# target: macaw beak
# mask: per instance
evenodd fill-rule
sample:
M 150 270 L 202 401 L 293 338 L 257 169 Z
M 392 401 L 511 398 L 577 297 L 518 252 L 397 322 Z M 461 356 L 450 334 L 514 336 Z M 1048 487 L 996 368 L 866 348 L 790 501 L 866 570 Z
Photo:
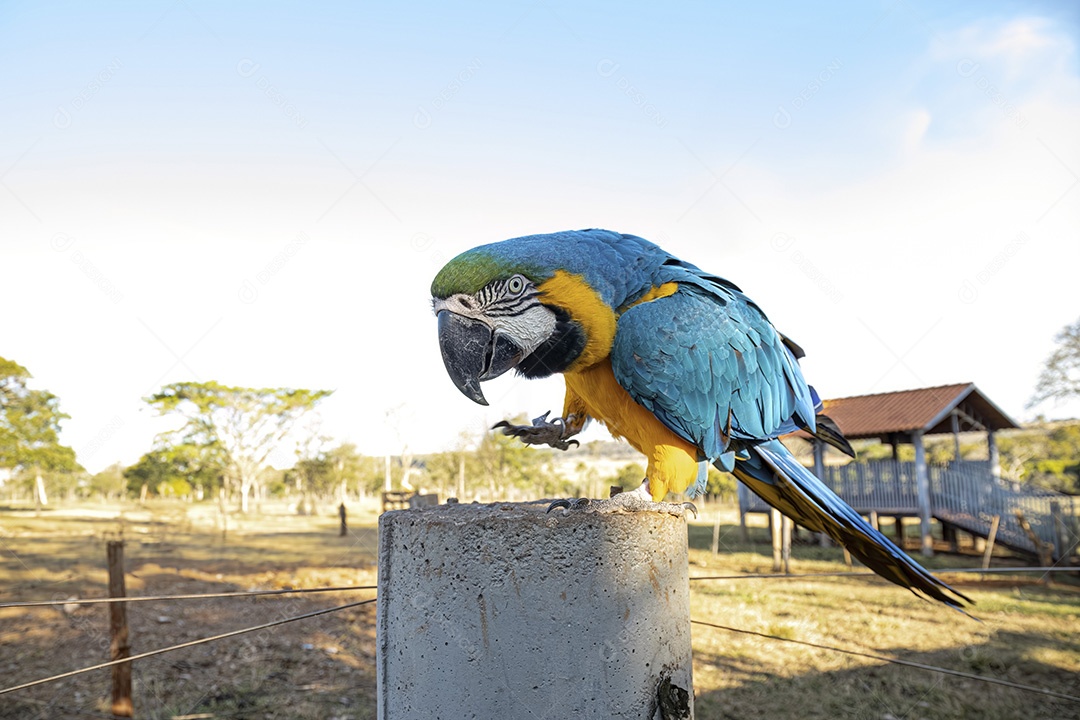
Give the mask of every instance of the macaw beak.
M 487 325 L 481 321 L 463 316 L 448 310 L 442 310 L 437 314 L 439 342 L 445 367 L 456 387 L 465 395 L 478 404 L 488 405 L 480 387 L 480 382 L 497 377 L 515 366 L 524 356 L 524 352 L 514 341 L 504 334 L 495 332 Z

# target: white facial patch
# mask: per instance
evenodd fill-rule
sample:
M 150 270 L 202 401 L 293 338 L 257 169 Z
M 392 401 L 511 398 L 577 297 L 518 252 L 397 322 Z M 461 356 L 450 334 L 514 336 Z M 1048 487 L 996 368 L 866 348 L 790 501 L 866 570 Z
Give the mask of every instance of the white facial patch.
M 501 334 L 509 336 L 523 351 L 523 355 L 527 357 L 541 344 L 554 333 L 557 319 L 554 313 L 537 301 L 519 314 L 511 316 L 499 316 L 485 319 L 493 327 L 496 335 Z

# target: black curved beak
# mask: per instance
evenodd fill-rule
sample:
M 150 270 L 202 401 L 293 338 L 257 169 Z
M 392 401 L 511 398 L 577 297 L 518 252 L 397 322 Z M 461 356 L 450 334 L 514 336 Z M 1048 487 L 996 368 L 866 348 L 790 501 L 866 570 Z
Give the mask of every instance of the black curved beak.
M 443 309 L 437 315 L 439 342 L 443 361 L 450 378 L 462 393 L 478 404 L 488 405 L 480 387 L 481 381 L 495 378 L 512 368 L 523 358 L 524 352 L 514 342 L 504 335 L 493 333 L 492 329 L 484 323 Z

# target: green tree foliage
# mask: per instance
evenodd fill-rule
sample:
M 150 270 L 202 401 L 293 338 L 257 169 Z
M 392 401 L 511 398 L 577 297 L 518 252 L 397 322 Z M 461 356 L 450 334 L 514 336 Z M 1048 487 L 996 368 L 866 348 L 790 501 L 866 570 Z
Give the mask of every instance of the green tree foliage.
M 298 420 L 309 412 L 333 391 L 280 388 L 251 388 L 226 386 L 212 381 L 173 383 L 145 400 L 163 414 L 178 414 L 187 421 L 178 433 L 181 443 L 204 447 L 214 447 L 224 461 L 226 479 L 238 484 L 242 512 L 248 512 L 251 492 L 259 482 L 269 456 L 290 433 Z
M 620 468 L 616 475 L 610 476 L 607 480 L 607 485 L 621 487 L 623 491 L 632 491 L 637 489 L 641 484 L 646 475 L 645 467 L 638 463 L 629 463 Z
M 513 490 L 526 497 L 540 497 L 564 494 L 568 486 L 565 480 L 554 471 L 552 464 L 552 451 L 527 445 L 498 431 L 485 431 L 475 435 L 464 432 L 458 450 L 427 456 L 424 460 L 426 480 L 445 494 L 458 495 L 462 467 L 464 463 L 465 497 L 472 497 L 485 493 L 489 498 L 504 497 Z M 516 418 L 511 422 L 522 423 L 524 418 Z
M 33 377 L 25 368 L 13 361 L 0 357 L 0 467 L 12 468 L 18 475 L 33 480 L 39 503 L 46 499 L 44 478 L 61 473 L 72 473 L 81 469 L 76 460 L 74 451 L 59 442 L 60 422 L 69 417 L 59 410 L 59 399 L 49 391 L 29 389 L 26 382 Z
M 707 480 L 706 493 L 719 499 L 726 502 L 730 502 L 735 500 L 737 496 L 737 481 L 733 474 L 720 471 L 714 467 L 710 466 L 708 470 Z
M 1073 421 L 1032 427 L 1000 437 L 998 442 L 1003 468 L 1006 475 L 1041 487 L 1071 494 L 1080 494 L 1080 422 Z
M 1080 318 L 1074 323 L 1063 328 L 1054 339 L 1058 345 L 1047 359 L 1037 381 L 1035 391 L 1027 406 L 1033 407 L 1047 400 L 1064 401 L 1080 398 Z
M 148 492 L 164 497 L 189 495 L 201 488 L 204 493 L 213 493 L 222 487 L 225 470 L 225 461 L 216 445 L 202 446 L 184 442 L 174 444 L 162 444 L 142 456 L 137 463 L 125 469 L 123 473 L 128 492 L 136 496 L 141 495 L 143 485 L 147 487 Z
M 104 469 L 90 478 L 87 489 L 92 493 L 107 500 L 123 498 L 126 493 L 127 487 L 122 464 L 116 463 Z

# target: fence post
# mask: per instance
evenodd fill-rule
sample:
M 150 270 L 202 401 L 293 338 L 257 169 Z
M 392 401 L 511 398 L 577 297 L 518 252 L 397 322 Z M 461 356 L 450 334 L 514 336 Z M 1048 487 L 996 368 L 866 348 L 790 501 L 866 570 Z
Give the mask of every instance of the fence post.
M 712 555 L 716 556 L 719 552 L 720 529 L 721 525 L 721 513 L 718 507 L 719 503 L 715 501 L 713 510 L 715 511 L 711 549 Z
M 770 508 L 769 515 L 769 524 L 772 543 L 773 557 L 772 572 L 777 573 L 781 572 L 783 567 L 783 546 L 782 533 L 783 517 L 777 508 Z
M 990 528 L 986 542 L 982 564 L 983 569 L 989 568 L 997 533 L 999 528 L 1001 517 L 1000 515 L 995 514 L 992 519 Z
M 793 521 L 786 516 L 782 516 L 781 523 L 782 536 L 781 541 L 783 573 L 790 574 L 790 557 L 793 526 Z
M 693 718 L 686 518 L 661 512 L 601 512 L 588 507 L 545 514 L 543 505 L 523 503 L 445 505 L 387 512 L 380 517 L 376 660 L 379 720 L 430 720 L 453 717 L 504 718 L 593 718 L 598 719 Z
M 131 695 L 131 663 L 121 663 L 112 667 L 112 700 L 111 711 L 114 717 L 133 717 L 133 707 Z M 110 615 L 110 660 L 119 660 L 130 656 L 126 610 L 126 602 L 109 603 Z M 107 542 L 108 578 L 109 598 L 126 598 L 126 591 L 124 569 L 124 542 L 120 540 Z

